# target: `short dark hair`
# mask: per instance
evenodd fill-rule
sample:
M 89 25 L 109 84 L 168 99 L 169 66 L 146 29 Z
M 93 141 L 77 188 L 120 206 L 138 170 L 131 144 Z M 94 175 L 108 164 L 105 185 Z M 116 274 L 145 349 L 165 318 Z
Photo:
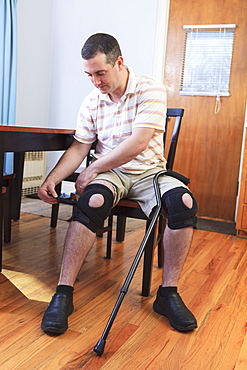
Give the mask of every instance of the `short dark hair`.
M 81 53 L 82 58 L 86 60 L 93 58 L 97 53 L 104 53 L 106 56 L 106 62 L 114 66 L 116 61 L 118 57 L 122 55 L 121 52 L 120 47 L 116 39 L 112 36 L 108 34 L 102 33 L 96 33 L 88 38 L 82 48 Z

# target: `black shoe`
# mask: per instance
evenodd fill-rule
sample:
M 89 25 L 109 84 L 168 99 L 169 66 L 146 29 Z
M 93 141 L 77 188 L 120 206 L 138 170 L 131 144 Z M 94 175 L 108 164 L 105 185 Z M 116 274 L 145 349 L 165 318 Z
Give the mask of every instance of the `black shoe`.
M 156 301 L 155 299 L 153 306 L 154 311 L 162 315 L 164 315 L 168 318 L 170 323 L 172 327 L 179 331 L 185 332 L 186 331 L 190 331 L 197 328 L 197 323 L 196 319 L 192 313 L 188 309 L 185 305 L 181 298 L 179 294 L 175 292 L 169 293 L 166 297 L 162 297 L 160 291 L 161 286 L 157 293 Z
M 67 296 L 66 294 L 56 293 L 52 298 L 52 299 L 46 310 L 42 320 L 41 327 L 43 331 L 53 333 L 61 334 L 65 332 L 68 328 L 68 316 L 72 313 L 74 309 L 73 302 L 73 296 Z

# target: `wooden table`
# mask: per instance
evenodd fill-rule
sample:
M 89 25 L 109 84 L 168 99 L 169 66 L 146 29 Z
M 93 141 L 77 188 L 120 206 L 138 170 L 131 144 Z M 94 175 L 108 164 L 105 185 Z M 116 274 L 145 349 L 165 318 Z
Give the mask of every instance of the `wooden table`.
M 75 131 L 71 129 L 53 129 L 33 127 L 4 126 L 0 126 L 0 185 L 2 188 L 3 182 L 3 177 L 4 155 L 5 152 L 14 152 L 14 171 L 15 175 L 14 184 L 14 190 L 12 200 L 13 207 L 12 212 L 12 216 L 13 220 L 18 220 L 20 216 L 21 195 L 22 189 L 24 158 L 25 152 L 30 151 L 52 151 L 65 150 L 69 147 L 73 140 L 73 135 Z M 2 268 L 3 230 L 2 232 L 3 218 L 3 194 L 0 192 L 0 272 Z

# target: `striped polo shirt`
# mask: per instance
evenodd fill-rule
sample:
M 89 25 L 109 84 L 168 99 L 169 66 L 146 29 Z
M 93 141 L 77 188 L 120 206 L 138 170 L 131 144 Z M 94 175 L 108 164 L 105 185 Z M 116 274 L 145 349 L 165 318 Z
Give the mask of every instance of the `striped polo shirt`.
M 145 150 L 132 160 L 118 168 L 122 171 L 129 173 L 141 173 L 148 169 L 153 168 L 162 162 L 165 166 L 166 161 L 163 155 L 163 134 L 165 129 L 166 109 L 166 91 L 163 84 L 154 80 L 153 78 L 145 75 L 134 73 L 131 68 L 127 67 L 129 72 L 129 77 L 125 93 L 117 103 L 111 101 L 108 94 L 103 94 L 96 88 L 84 99 L 78 113 L 75 139 L 83 143 L 93 143 L 97 138 L 98 142 L 95 154 L 96 159 L 108 153 L 132 134 L 133 127 L 155 128 L 154 134 Z

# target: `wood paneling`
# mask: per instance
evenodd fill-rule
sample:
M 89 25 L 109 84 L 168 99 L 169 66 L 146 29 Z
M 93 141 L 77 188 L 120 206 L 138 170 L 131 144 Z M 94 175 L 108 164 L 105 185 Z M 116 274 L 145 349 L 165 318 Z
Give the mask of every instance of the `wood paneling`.
M 165 80 L 168 92 L 168 107 L 184 107 L 185 111 L 174 169 L 191 178 L 191 188 L 197 199 L 199 206 L 199 215 L 228 220 L 234 220 L 241 148 L 242 140 L 247 89 L 247 49 L 246 45 L 247 23 L 247 0 L 202 0 L 198 1 L 192 0 L 171 0 L 168 34 L 167 53 L 165 67 Z M 183 24 L 222 24 L 233 23 L 237 25 L 233 52 L 232 73 L 230 83 L 230 97 L 221 97 L 221 111 L 214 115 L 215 97 L 207 97 L 179 96 L 181 76 L 184 39 Z

